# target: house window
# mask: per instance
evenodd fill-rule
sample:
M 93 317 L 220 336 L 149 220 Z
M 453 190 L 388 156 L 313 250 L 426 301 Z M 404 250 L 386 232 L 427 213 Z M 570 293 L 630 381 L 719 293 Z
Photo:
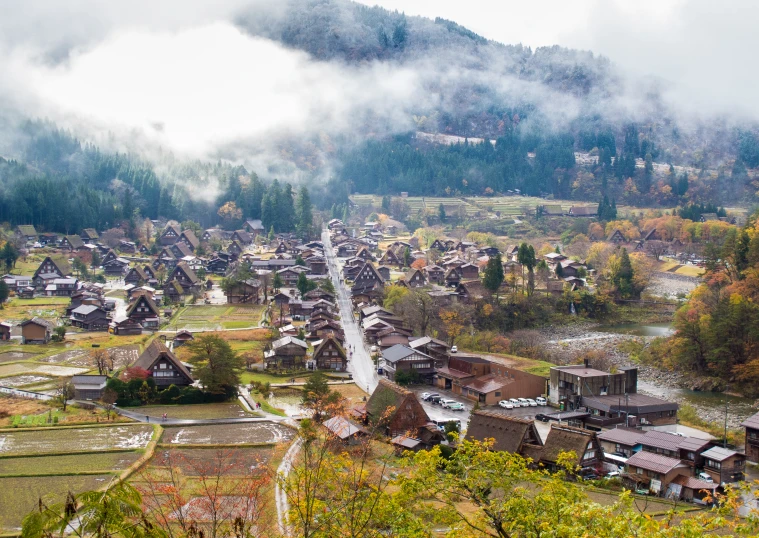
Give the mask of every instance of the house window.
M 160 366 L 161 369 L 166 369 L 166 363 L 161 363 Z
M 711 460 L 707 460 L 706 462 L 706 466 L 717 470 L 721 469 L 721 463 L 716 461 Z
M 500 397 L 501 395 L 501 393 L 497 391 L 496 393 L 495 391 L 495 397 Z
M 583 461 L 594 459 L 596 455 L 595 450 L 589 450 L 587 451 L 586 451 L 583 457 Z

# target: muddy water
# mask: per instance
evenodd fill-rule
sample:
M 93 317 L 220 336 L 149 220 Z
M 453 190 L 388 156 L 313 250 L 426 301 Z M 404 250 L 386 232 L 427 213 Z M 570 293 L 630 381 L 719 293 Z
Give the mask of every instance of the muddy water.
M 303 415 L 303 410 L 301 407 L 302 395 L 302 391 L 297 389 L 274 389 L 270 394 L 267 400 L 272 407 L 283 410 L 290 417 Z

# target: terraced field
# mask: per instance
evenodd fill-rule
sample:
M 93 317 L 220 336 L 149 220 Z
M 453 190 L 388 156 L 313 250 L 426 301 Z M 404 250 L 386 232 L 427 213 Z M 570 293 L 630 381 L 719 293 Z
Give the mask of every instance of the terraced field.
M 71 491 L 77 493 L 102 487 L 115 477 L 104 473 L 103 475 L 27 477 L 23 478 L 0 478 L 0 529 L 9 531 L 20 530 L 21 522 L 24 516 L 37 507 L 40 497 L 48 504 L 64 501 L 67 492 Z
M 294 437 L 294 431 L 286 426 L 270 422 L 255 422 L 250 423 L 215 425 L 207 425 L 180 427 L 166 427 L 162 439 L 162 443 L 173 445 L 224 445 L 247 444 L 272 444 L 290 440 Z
M 215 470 L 220 462 L 227 470 L 226 474 L 245 474 L 250 467 L 267 464 L 272 456 L 274 448 L 270 447 L 243 447 L 239 448 L 172 448 L 156 452 L 149 465 L 149 471 L 170 466 L 179 467 L 185 476 L 196 476 L 209 472 L 209 465 Z
M 213 419 L 236 418 L 254 417 L 258 415 L 245 411 L 238 403 L 213 403 L 209 404 L 177 405 L 149 406 L 138 407 L 140 413 L 146 415 L 153 417 L 161 417 L 165 412 L 171 419 Z
M 117 452 L 71 455 L 47 456 L 37 456 L 33 457 L 25 456 L 5 458 L 0 459 L 0 475 L 4 476 L 13 475 L 38 475 L 45 476 L 65 473 L 76 474 L 85 472 L 90 473 L 108 472 L 114 470 L 122 470 L 127 468 L 140 458 L 140 453 L 133 451 Z
M 54 454 L 84 452 L 92 452 L 115 449 L 132 449 L 145 448 L 153 435 L 152 426 L 145 424 L 102 427 L 80 428 L 52 428 L 43 430 L 27 431 L 0 431 L 0 456 Z

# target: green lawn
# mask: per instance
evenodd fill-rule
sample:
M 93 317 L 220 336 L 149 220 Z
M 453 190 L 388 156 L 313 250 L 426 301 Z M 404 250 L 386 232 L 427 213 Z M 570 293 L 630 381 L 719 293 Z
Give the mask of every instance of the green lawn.
M 238 329 L 247 328 L 252 327 L 251 322 L 241 321 L 228 321 L 226 322 L 222 322 L 222 327 L 225 329 Z
M 268 382 L 273 384 L 280 383 L 286 383 L 295 376 L 297 382 L 302 382 L 304 381 L 313 374 L 313 372 L 307 371 L 301 373 L 291 374 L 272 374 L 261 372 L 244 371 L 241 376 L 241 382 L 246 385 L 256 381 L 263 383 Z

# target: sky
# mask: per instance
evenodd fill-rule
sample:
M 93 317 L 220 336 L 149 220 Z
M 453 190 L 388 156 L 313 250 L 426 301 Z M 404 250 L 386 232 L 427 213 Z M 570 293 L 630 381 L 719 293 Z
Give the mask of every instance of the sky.
M 247 161 L 255 164 L 256 155 L 277 159 L 269 141 L 282 136 L 349 133 L 354 118 L 370 111 L 399 131 L 412 127 L 408 103 L 425 103 L 424 82 L 446 68 L 445 63 L 424 71 L 378 63 L 356 66 L 316 61 L 303 53 L 243 33 L 231 23 L 239 9 L 254 6 L 268 14 L 283 9 L 278 0 L 109 0 L 5 0 L 0 25 L 0 110 L 3 104 L 30 116 L 49 118 L 102 144 L 105 140 L 131 144 L 129 150 L 161 147 L 192 158 L 216 158 L 218 147 L 243 147 Z M 669 101 L 687 113 L 707 116 L 717 114 L 759 120 L 759 70 L 752 68 L 759 37 L 753 26 L 759 18 L 759 2 L 690 0 L 629 1 L 613 0 L 536 0 L 524 1 L 466 0 L 360 0 L 365 3 L 432 18 L 439 16 L 456 22 L 488 38 L 508 44 L 522 43 L 534 47 L 556 44 L 607 56 L 630 80 L 656 78 Z M 572 106 L 548 94 L 543 100 L 571 113 Z M 516 91 L 533 92 L 533 88 L 516 87 Z

